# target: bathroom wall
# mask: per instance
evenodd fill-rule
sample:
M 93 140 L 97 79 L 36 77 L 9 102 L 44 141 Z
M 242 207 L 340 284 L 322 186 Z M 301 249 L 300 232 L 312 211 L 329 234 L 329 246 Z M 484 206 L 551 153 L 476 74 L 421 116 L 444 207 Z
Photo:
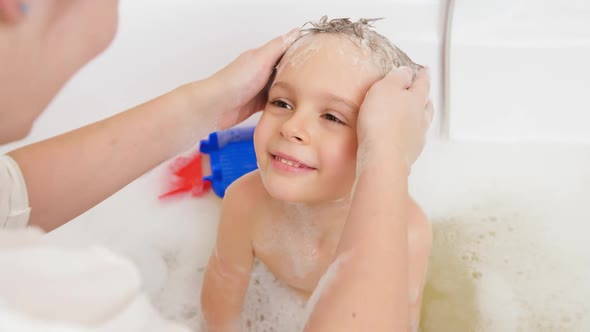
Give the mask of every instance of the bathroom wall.
M 435 238 L 425 295 L 422 326 L 424 331 L 586 331 L 590 329 L 590 312 L 585 300 L 590 297 L 590 288 L 584 281 L 590 277 L 590 250 L 585 232 L 590 213 L 585 207 L 590 206 L 590 146 L 569 141 L 530 142 L 516 139 L 511 143 L 466 139 L 451 141 L 440 138 L 441 116 L 443 110 L 441 53 L 444 0 L 370 0 L 351 4 L 332 1 L 251 1 L 244 3 L 226 1 L 203 3 L 195 1 L 122 0 L 119 32 L 111 47 L 73 78 L 38 121 L 29 138 L 4 148 L 0 152 L 102 119 L 172 89 L 180 84 L 207 76 L 222 67 L 247 48 L 254 47 L 294 27 L 327 14 L 331 17 L 386 17 L 375 26 L 417 61 L 430 66 L 432 74 L 432 97 L 438 113 L 430 133 L 430 141 L 411 174 L 411 192 L 432 219 Z M 164 165 L 147 174 L 70 224 L 50 235 L 52 239 L 75 245 L 101 244 L 133 259 L 138 265 L 144 278 L 144 288 L 165 314 L 174 319 L 198 326 L 197 302 L 198 286 L 196 282 L 214 240 L 219 200 L 212 196 L 201 199 L 186 197 L 164 202 L 156 199 L 166 182 L 167 169 Z M 485 109 L 489 99 L 502 106 L 505 93 L 501 87 L 479 91 L 486 98 L 471 108 L 475 112 Z M 483 120 L 489 113 L 464 121 L 466 131 L 471 123 L 489 136 L 496 131 L 495 122 Z M 464 56 L 454 67 L 460 74 L 462 66 L 470 73 L 481 64 L 481 59 Z M 566 110 L 552 113 L 556 121 L 569 114 Z M 564 69 L 573 76 L 577 75 L 577 63 Z M 568 132 L 561 127 L 551 135 L 555 137 Z M 519 86 L 509 86 L 511 97 L 518 92 Z M 507 110 L 517 102 L 513 99 L 506 99 Z M 540 77 L 531 77 L 531 83 L 539 83 Z M 502 1 L 502 5 L 511 6 L 512 2 Z
M 590 117 L 586 100 L 587 80 L 590 75 L 590 64 L 587 60 L 590 56 L 590 6 L 587 1 L 573 0 L 563 2 L 544 0 L 537 1 L 523 0 L 514 1 L 454 0 L 453 18 L 450 27 L 449 89 L 450 93 L 449 136 L 456 140 L 519 142 L 526 141 L 539 142 L 590 143 L 590 133 L 587 129 Z

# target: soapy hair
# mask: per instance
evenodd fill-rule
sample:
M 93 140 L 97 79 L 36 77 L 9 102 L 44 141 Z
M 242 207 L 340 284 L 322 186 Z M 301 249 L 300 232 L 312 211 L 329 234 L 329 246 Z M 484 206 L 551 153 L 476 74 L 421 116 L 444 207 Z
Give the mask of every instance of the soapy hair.
M 423 66 L 415 63 L 410 59 L 408 55 L 392 43 L 384 36 L 374 31 L 372 23 L 382 18 L 368 19 L 362 18 L 355 22 L 352 21 L 348 18 L 340 18 L 328 20 L 328 16 L 323 16 L 318 22 L 307 22 L 303 27 L 302 32 L 309 34 L 317 34 L 326 33 L 346 37 L 359 47 L 366 47 L 375 55 L 376 63 L 384 76 L 390 71 L 401 66 L 406 66 L 412 69 L 415 75 Z M 312 27 L 305 28 L 308 24 Z

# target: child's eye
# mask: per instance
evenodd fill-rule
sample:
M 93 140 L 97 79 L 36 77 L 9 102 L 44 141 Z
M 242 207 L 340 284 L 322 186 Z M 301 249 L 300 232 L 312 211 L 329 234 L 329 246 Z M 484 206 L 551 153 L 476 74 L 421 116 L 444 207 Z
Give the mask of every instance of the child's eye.
M 344 125 L 345 123 L 342 121 L 337 117 L 329 113 L 322 115 L 326 120 L 331 121 L 340 124 Z
M 294 109 L 287 103 L 281 100 L 274 100 L 276 101 L 272 101 L 271 104 L 280 108 L 284 108 L 290 110 Z

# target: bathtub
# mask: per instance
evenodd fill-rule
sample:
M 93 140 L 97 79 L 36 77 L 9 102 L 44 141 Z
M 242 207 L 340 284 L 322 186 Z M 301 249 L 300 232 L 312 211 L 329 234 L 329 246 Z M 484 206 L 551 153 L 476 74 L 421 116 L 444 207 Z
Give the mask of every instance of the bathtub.
M 514 135 L 511 140 L 476 139 L 466 134 L 444 139 L 444 113 L 452 121 L 465 119 L 459 111 L 444 108 L 443 64 L 442 59 L 445 2 L 433 0 L 409 1 L 366 1 L 361 4 L 336 4 L 332 1 L 254 1 L 246 5 L 224 1 L 204 6 L 192 1 L 121 1 L 120 30 L 111 47 L 72 79 L 38 122 L 29 138 L 5 148 L 0 152 L 86 124 L 135 105 L 184 83 L 211 74 L 247 48 L 255 46 L 282 32 L 323 15 L 359 17 L 388 17 L 376 27 L 410 54 L 417 62 L 430 65 L 433 83 L 432 94 L 437 113 L 428 145 L 413 170 L 410 179 L 410 191 L 433 221 L 434 242 L 425 289 L 421 331 L 590 331 L 590 316 L 586 299 L 590 297 L 590 248 L 584 232 L 590 213 L 585 207 L 590 206 L 590 147 L 577 141 L 549 140 L 532 142 Z M 163 317 L 198 331 L 200 327 L 199 297 L 202 274 L 215 239 L 220 200 L 212 195 L 197 199 L 185 196 L 163 202 L 157 199 L 166 181 L 167 165 L 161 165 L 64 227 L 48 235 L 48 241 L 75 248 L 100 245 L 134 262 L 141 275 L 141 288 Z M 256 274 L 265 286 L 250 292 L 246 313 L 253 331 L 262 331 L 264 324 L 276 324 L 286 312 L 295 314 L 282 320 L 281 331 L 297 330 L 302 313 L 299 304 L 259 266 Z M 498 1 L 486 8 L 491 17 L 505 17 L 511 13 L 499 4 L 520 9 L 524 2 Z M 453 64 L 455 75 L 466 75 L 474 70 L 473 63 Z M 499 39 L 497 44 L 472 44 L 471 49 L 515 47 Z M 574 44 L 562 41 L 551 44 L 556 48 L 566 49 Z M 478 132 L 494 134 L 495 127 L 486 127 L 484 122 Z M 530 56 L 530 50 L 519 44 L 522 60 Z M 474 19 L 471 23 L 486 29 L 483 21 Z M 506 100 L 506 107 L 514 107 L 514 100 Z M 466 55 L 461 62 L 472 61 Z M 453 128 L 470 128 L 453 124 Z M 267 308 L 278 309 L 269 314 Z M 576 1 L 585 10 L 586 4 Z

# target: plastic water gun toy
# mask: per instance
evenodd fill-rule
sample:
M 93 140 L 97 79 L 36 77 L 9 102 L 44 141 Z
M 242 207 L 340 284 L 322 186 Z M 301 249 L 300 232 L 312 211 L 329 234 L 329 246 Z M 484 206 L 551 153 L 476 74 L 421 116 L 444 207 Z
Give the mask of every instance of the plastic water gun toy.
M 159 197 L 163 198 L 186 192 L 191 192 L 193 196 L 203 196 L 211 187 L 217 196 L 223 197 L 228 186 L 234 181 L 243 175 L 257 169 L 257 165 L 253 141 L 254 127 L 238 127 L 211 133 L 208 138 L 200 142 L 199 151 L 196 155 L 188 157 L 179 157 L 173 163 L 171 168 L 174 174 L 173 188 L 169 191 Z M 211 175 L 202 177 L 202 154 L 209 154 Z

